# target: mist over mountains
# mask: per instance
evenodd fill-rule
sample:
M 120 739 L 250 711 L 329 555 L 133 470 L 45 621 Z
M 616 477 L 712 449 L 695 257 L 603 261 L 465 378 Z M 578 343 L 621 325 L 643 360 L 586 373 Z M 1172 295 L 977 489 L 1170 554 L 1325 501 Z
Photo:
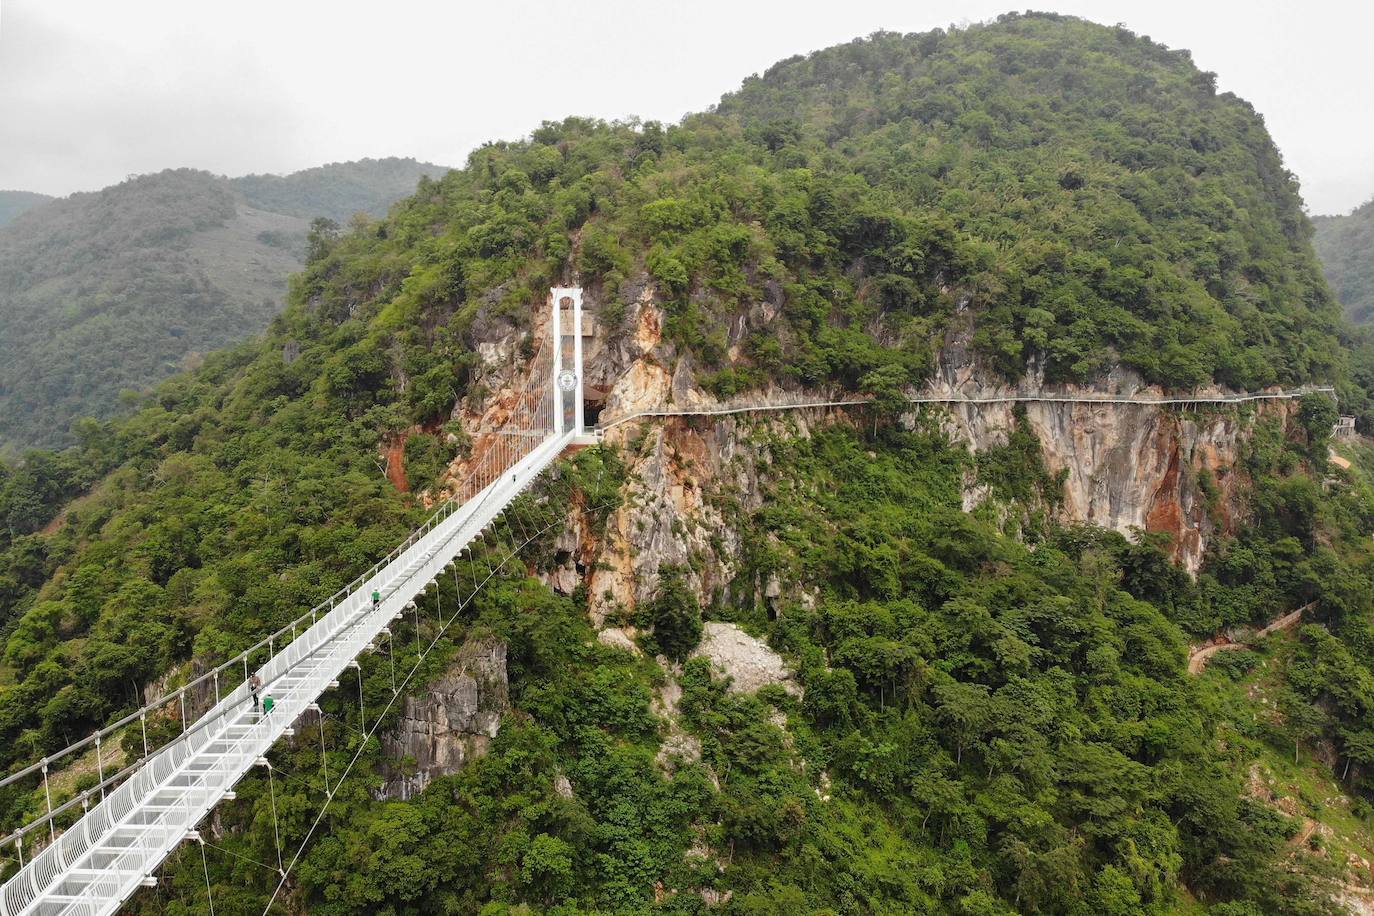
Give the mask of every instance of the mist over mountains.
M 0 227 L 6 226 L 24 212 L 52 199 L 50 196 L 33 192 L 13 190 L 0 190 Z
M 1346 315 L 1351 321 L 1367 327 L 1374 326 L 1374 199 L 1348 214 L 1339 216 L 1313 216 L 1315 232 L 1313 242 L 1316 252 L 1321 260 L 1328 283 L 1344 307 Z
M 380 217 L 392 202 L 412 192 L 420 177 L 442 175 L 444 167 L 396 158 L 331 164 L 284 176 L 258 175 L 229 179 L 186 168 L 139 176 L 100 191 L 55 200 L 9 191 L 0 197 L 0 214 L 14 214 L 0 233 L 0 449 L 66 445 L 70 420 L 81 416 L 106 417 L 116 410 L 121 390 L 143 390 L 171 373 L 196 365 L 202 353 L 238 342 L 260 331 L 283 306 L 287 277 L 302 266 L 311 218 L 322 217 L 341 222 L 358 212 Z

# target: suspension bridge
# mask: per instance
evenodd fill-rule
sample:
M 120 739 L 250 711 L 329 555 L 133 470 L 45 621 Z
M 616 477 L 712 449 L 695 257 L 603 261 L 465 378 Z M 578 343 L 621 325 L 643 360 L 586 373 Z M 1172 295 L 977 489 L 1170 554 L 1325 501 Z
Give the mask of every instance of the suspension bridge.
M 368 571 L 299 618 L 199 677 L 64 750 L 0 779 L 0 791 L 11 785 L 42 787 L 45 813 L 0 840 L 0 853 L 13 849 L 19 868 L 0 889 L 0 916 L 81 916 L 113 913 L 141 886 L 148 886 L 161 862 L 184 840 L 204 841 L 195 827 L 222 800 L 233 797 L 234 785 L 256 766 L 272 768 L 264 755 L 305 713 L 319 713 L 318 700 L 352 670 L 357 670 L 361 718 L 366 719 L 359 658 L 386 639 L 394 661 L 391 625 L 413 610 L 419 639 L 417 598 L 438 581 L 456 562 L 538 476 L 571 446 L 594 444 L 607 428 L 641 419 L 855 406 L 871 403 L 869 398 L 823 399 L 776 398 L 754 403 L 646 410 L 605 419 L 593 435 L 585 428 L 581 289 L 552 289 L 550 323 L 503 423 L 473 455 L 463 482 L 420 528 Z M 1335 394 L 1330 388 L 1310 387 L 1279 392 L 1185 396 L 1009 394 L 974 396 L 935 392 L 910 397 L 913 404 L 987 404 L 1035 401 L 1196 406 L 1295 398 L 1314 391 Z M 94 751 L 97 784 L 55 804 L 49 775 Z M 115 772 L 105 773 L 103 746 L 126 738 L 136 726 L 142 737 L 142 755 Z M 150 718 L 166 718 L 168 708 L 179 710 L 182 733 L 158 749 L 150 749 L 147 727 Z M 276 704 L 269 714 L 257 713 L 248 681 L 254 673 Z M 211 708 L 197 717 L 187 716 L 197 691 L 213 695 Z M 472 600 L 486 580 L 473 575 L 469 593 L 449 622 Z M 281 882 L 288 875 L 278 847 Z M 325 792 L 333 799 L 325 765 Z
M 0 841 L 17 852 L 20 868 L 0 889 L 0 916 L 81 916 L 112 913 L 140 887 L 150 883 L 157 867 L 183 840 L 201 840 L 195 827 L 255 765 L 270 766 L 263 755 L 307 712 L 319 712 L 317 700 L 352 669 L 357 669 L 361 701 L 362 675 L 357 659 L 390 631 L 391 624 L 416 608 L 415 599 L 438 580 L 524 489 L 569 447 L 596 441 L 584 432 L 581 289 L 554 289 L 547 338 L 538 348 L 528 378 L 502 424 L 473 458 L 463 484 L 412 535 L 366 573 L 291 624 L 185 686 L 59 753 L 1 779 L 0 789 L 24 780 L 41 782 L 47 807 L 43 816 Z M 60 764 L 94 748 L 99 783 L 54 807 L 49 776 Z M 144 756 L 114 774 L 104 773 L 102 746 L 136 723 L 143 733 Z M 148 752 L 147 722 L 170 707 L 180 709 L 183 732 L 164 747 Z M 187 722 L 187 702 L 197 689 L 213 689 L 214 705 L 193 722 Z M 260 693 L 275 700 L 270 713 L 258 713 L 248 681 L 251 673 L 261 679 Z M 80 805 L 81 812 L 60 834 L 55 826 Z M 250 659 L 266 653 L 266 662 L 250 671 Z M 220 685 L 229 679 L 238 686 L 224 692 Z M 24 859 L 25 842 L 37 852 Z

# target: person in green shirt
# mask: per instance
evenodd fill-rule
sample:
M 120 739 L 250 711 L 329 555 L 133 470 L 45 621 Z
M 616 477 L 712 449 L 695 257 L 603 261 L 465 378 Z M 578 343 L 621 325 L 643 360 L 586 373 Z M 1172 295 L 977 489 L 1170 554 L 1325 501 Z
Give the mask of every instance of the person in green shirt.
M 275 704 L 274 699 L 269 695 L 267 695 L 262 698 L 262 707 L 264 716 L 270 714 Z

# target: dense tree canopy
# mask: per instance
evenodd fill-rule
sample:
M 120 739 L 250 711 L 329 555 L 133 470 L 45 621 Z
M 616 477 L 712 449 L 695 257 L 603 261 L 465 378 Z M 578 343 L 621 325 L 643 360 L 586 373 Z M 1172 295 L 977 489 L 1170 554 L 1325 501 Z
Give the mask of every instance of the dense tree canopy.
M 995 25 L 917 36 L 881 35 L 778 64 L 721 102 L 717 113 L 749 124 L 753 137 L 786 158 L 815 143 L 850 162 L 888 207 L 933 219 L 968 237 L 960 270 L 924 261 L 947 283 L 966 271 L 965 292 L 980 309 L 979 342 L 989 357 L 1014 374 L 1033 361 L 1051 378 L 1086 378 L 1120 361 L 1167 385 L 1187 386 L 1213 379 L 1242 389 L 1329 375 L 1334 357 L 1335 310 L 1320 282 L 1294 177 L 1287 172 L 1257 113 L 1234 95 L 1215 92 L 1215 75 L 1197 71 L 1186 51 L 1171 50 L 1126 31 L 1053 16 L 1004 17 Z M 876 258 L 875 270 L 910 276 L 913 265 L 900 251 L 931 247 L 909 237 L 913 227 L 855 223 Z
M 711 494 L 740 537 L 741 579 L 803 583 L 814 600 L 698 602 L 671 568 L 640 615 L 643 654 L 598 643 L 580 590 L 564 598 L 514 567 L 483 594 L 407 689 L 437 675 L 465 636 L 507 643 L 512 708 L 488 754 L 407 801 L 375 801 L 386 760 L 378 742 L 360 743 L 355 697 L 326 696 L 324 717 L 272 752 L 278 784 L 255 771 L 221 810 L 220 849 L 179 853 L 159 891 L 135 898 L 135 912 L 202 912 L 207 868 L 219 909 L 260 913 L 275 885 L 276 821 L 289 851 L 303 840 L 321 801 L 321 749 L 332 772 L 359 756 L 287 888 L 293 907 L 318 913 L 703 912 L 711 899 L 737 913 L 1167 913 L 1188 894 L 1220 914 L 1323 912 L 1327 901 L 1310 868 L 1285 845 L 1297 824 L 1243 791 L 1249 754 L 1298 752 L 1324 736 L 1351 761 L 1352 816 L 1368 818 L 1374 765 L 1369 671 L 1374 491 L 1361 465 L 1321 486 L 1330 409 L 1304 403 L 1292 424 L 1257 423 L 1242 467 L 1252 504 L 1195 581 L 1171 564 L 1161 543 L 1053 522 L 1059 489 L 1026 425 L 977 459 L 946 441 L 934 416 L 896 422 L 902 389 L 929 374 L 944 336 L 972 324 L 974 347 L 997 372 L 1086 381 L 1122 364 L 1165 386 L 1254 386 L 1328 379 L 1344 371 L 1336 308 L 1317 272 L 1295 189 L 1256 114 L 1177 53 L 1123 30 L 1030 14 L 960 31 L 878 36 L 778 64 L 709 111 L 672 126 L 570 120 L 542 125 L 527 141 L 486 146 L 377 220 L 313 224 L 307 265 L 267 333 L 161 385 L 124 421 L 82 424 L 80 445 L 62 454 L 34 453 L 0 472 L 0 628 L 0 761 L 38 756 L 137 705 L 143 687 L 280 627 L 382 554 L 424 513 L 383 476 L 382 446 L 409 436 L 406 475 L 423 489 L 464 444 L 445 422 L 488 396 L 477 351 L 494 325 L 520 326 L 554 282 L 581 281 L 607 335 L 621 335 L 630 298 L 650 289 L 664 309 L 667 335 L 714 392 L 730 395 L 769 380 L 872 391 L 873 413 L 801 434 L 764 426 L 739 431 L 764 464 L 762 505 Z M 1220 707 L 1184 670 L 1185 639 L 1318 600 L 1318 628 L 1302 631 L 1279 722 Z M 783 652 L 805 692 L 734 693 L 693 649 L 704 617 L 738 624 Z M 602 447 L 582 452 L 524 506 L 549 518 L 620 499 L 625 454 Z M 370 710 L 393 699 L 384 659 L 369 656 L 360 679 Z M 5 826 L 43 809 L 38 786 L 17 786 L 0 803 Z M 776 315 L 766 329 L 732 341 L 733 319 L 761 306 Z M 962 512 L 962 489 L 973 482 L 991 495 L 977 512 Z M 669 676 L 682 689 L 672 726 L 662 713 Z M 553 546 L 539 542 L 525 558 L 537 570 Z
M 0 228 L 12 222 L 21 214 L 51 199 L 46 195 L 30 192 L 22 191 L 2 190 L 0 194 Z
M 393 202 L 412 193 L 420 176 L 439 177 L 447 171 L 446 167 L 404 158 L 390 157 L 329 164 L 284 175 L 250 175 L 231 179 L 230 183 L 253 207 L 307 219 L 322 217 L 343 223 L 359 212 L 376 217 L 384 216 Z
M 1368 326 L 1374 323 L 1374 199 L 1346 216 L 1319 216 L 1314 218 L 1315 233 L 1313 243 L 1332 289 L 1344 307 L 1347 316 L 1357 324 Z
M 99 192 L 76 195 L 38 207 L 16 224 L 0 229 L 0 452 L 19 453 L 26 447 L 70 444 L 76 439 L 68 424 L 80 416 L 111 417 L 121 406 L 120 391 L 141 389 L 197 363 L 207 351 L 241 341 L 262 330 L 283 305 L 287 275 L 301 266 L 308 218 L 322 216 L 344 221 L 360 210 L 380 216 L 391 202 L 411 192 L 422 175 L 442 174 L 442 168 L 395 159 L 336 164 L 285 176 L 252 176 L 229 180 L 184 168 L 138 177 Z

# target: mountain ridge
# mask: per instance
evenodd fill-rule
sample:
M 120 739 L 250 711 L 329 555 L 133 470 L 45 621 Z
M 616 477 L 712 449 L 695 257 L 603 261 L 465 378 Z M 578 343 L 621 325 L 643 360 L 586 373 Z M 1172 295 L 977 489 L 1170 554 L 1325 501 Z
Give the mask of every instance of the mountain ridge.
M 29 210 L 53 199 L 50 195 L 18 190 L 0 190 L 0 227 L 4 227 Z
M 1344 215 L 1312 217 L 1315 229 L 1314 246 L 1322 262 L 1327 279 L 1351 321 L 1366 328 L 1374 326 L 1374 199 Z
M 0 750 L 33 757 L 137 705 L 149 683 L 168 683 L 284 625 L 402 539 L 502 416 L 538 336 L 549 286 L 582 284 L 590 315 L 587 383 L 621 399 L 729 397 L 774 386 L 860 392 L 874 399 L 862 413 L 644 422 L 560 465 L 518 507 L 542 535 L 471 604 L 420 675 L 461 679 L 464 650 L 490 647 L 500 726 L 462 747 L 426 748 L 421 793 L 378 802 L 388 777 L 415 769 L 380 742 L 360 743 L 359 694 L 370 717 L 394 698 L 388 663 L 403 671 L 452 593 L 424 597 L 381 654 L 361 658 L 358 685 L 321 698 L 322 714 L 270 755 L 277 782 L 255 769 L 218 814 L 218 848 L 173 857 L 162 889 L 133 898 L 132 913 L 217 905 L 260 913 L 280 876 L 245 866 L 301 844 L 327 774 L 358 762 L 285 889 L 296 908 L 329 915 L 379 912 L 904 912 L 1007 913 L 1329 912 L 1335 864 L 1266 793 L 1245 788 L 1255 755 L 1332 770 L 1327 748 L 1342 762 L 1349 821 L 1367 827 L 1374 772 L 1369 740 L 1374 500 L 1363 455 L 1348 474 L 1327 464 L 1333 405 L 1315 397 L 1279 410 L 1140 411 L 1120 421 L 1158 445 L 1158 476 L 1181 494 L 1170 506 L 1217 529 L 1194 578 L 1170 562 L 1168 538 L 1065 522 L 1066 480 L 1047 453 L 1109 455 L 1096 416 L 1059 426 L 1012 408 L 962 441 L 944 413 L 911 411 L 902 396 L 956 349 L 990 384 L 1040 374 L 1057 384 L 1090 383 L 1125 369 L 1168 388 L 1345 378 L 1338 310 L 1317 273 L 1294 188 L 1256 114 L 1177 54 L 1119 28 L 1030 14 L 958 31 L 860 39 L 772 69 L 715 108 L 676 125 L 549 121 L 519 143 L 491 143 L 375 220 L 321 232 L 266 332 L 162 383 L 128 419 L 82 426 L 79 447 L 5 470 L 0 576 Z M 1217 656 L 1198 682 L 1184 668 L 1188 640 L 1320 601 L 1285 646 Z M 475 704 L 422 696 L 412 722 L 470 719 Z M 46 534 L 25 523 L 93 482 L 103 482 Z M 41 785 L 0 800 L 7 823 L 45 810 Z M 742 690 L 718 641 L 737 650 L 773 683 Z M 419 732 L 392 712 L 382 728 L 402 748 Z M 413 495 L 393 487 L 389 461 L 401 461 Z M 177 731 L 175 713 L 149 721 L 154 736 Z M 1268 703 L 1248 700 L 1243 679 L 1261 679 Z
M 287 276 L 303 264 L 311 224 L 303 214 L 342 221 L 359 211 L 379 217 L 391 201 L 413 190 L 416 180 L 443 170 L 406 158 L 337 164 L 282 177 L 261 175 L 229 180 L 200 170 L 182 169 L 138 176 L 98 192 L 84 192 L 43 203 L 0 231 L 0 447 L 15 451 L 34 445 L 60 445 L 73 441 L 67 424 L 82 416 L 106 418 L 119 409 L 119 391 L 138 391 L 197 362 L 205 352 L 234 343 L 262 330 L 283 303 Z

